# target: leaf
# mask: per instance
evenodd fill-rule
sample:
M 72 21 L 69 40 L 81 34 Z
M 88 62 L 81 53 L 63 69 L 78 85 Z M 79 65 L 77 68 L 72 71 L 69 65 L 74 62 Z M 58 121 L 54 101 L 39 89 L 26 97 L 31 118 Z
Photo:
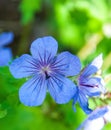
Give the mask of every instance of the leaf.
M 0 118 L 4 118 L 7 114 L 7 110 L 0 110 Z
M 32 1 L 28 0 L 22 0 L 19 7 L 21 14 L 21 20 L 22 24 L 27 24 L 33 20 L 34 18 L 35 13 L 41 9 L 41 0 L 30 0 Z

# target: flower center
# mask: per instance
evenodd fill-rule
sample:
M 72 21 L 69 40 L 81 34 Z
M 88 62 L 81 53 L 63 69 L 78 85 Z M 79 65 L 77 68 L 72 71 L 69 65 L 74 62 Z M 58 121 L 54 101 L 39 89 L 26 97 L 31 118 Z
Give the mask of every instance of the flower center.
M 51 70 L 49 65 L 42 67 L 41 70 L 44 75 L 45 75 L 46 79 L 50 78 L 50 76 Z

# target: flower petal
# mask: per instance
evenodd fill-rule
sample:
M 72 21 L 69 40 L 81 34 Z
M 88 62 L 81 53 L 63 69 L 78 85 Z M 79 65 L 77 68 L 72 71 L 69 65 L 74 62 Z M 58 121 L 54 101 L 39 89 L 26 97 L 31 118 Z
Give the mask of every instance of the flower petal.
M 0 35 L 0 47 L 5 46 L 3 45 L 7 45 L 12 42 L 14 38 L 14 34 L 11 32 L 5 32 L 1 34 Z
M 89 106 L 88 102 L 88 98 L 84 95 L 86 94 L 83 94 L 83 93 L 79 91 L 79 94 L 78 101 L 81 107 L 86 114 L 89 114 L 93 111 L 87 106 Z
M 92 62 L 91 65 L 97 67 L 95 68 L 100 69 L 103 63 L 103 61 L 102 54 L 101 54 L 95 58 Z
M 36 62 L 35 64 L 35 60 L 29 55 L 25 54 L 20 57 L 14 60 L 10 66 L 9 65 L 10 71 L 15 78 L 21 78 L 31 76 L 33 76 L 33 74 L 37 73 L 38 67 Z
M 80 76 L 80 80 L 82 80 L 90 76 L 98 71 L 98 70 L 95 66 L 89 65 L 83 70 L 83 71 Z
M 105 125 L 104 120 L 103 118 L 97 118 L 97 119 L 90 121 L 91 120 L 87 120 L 81 124 L 79 128 L 76 130 L 102 130 L 102 129 L 104 126 Z
M 73 97 L 73 104 L 72 105 L 74 112 L 76 112 L 76 108 L 75 105 L 78 100 L 79 94 L 79 90 L 77 86 L 76 88 L 76 92 L 74 96 Z
M 8 65 L 8 64 L 12 57 L 12 52 L 10 48 L 3 48 L 1 49 L 0 50 L 0 66 L 3 66 Z
M 45 37 L 36 39 L 32 44 L 31 46 L 31 50 L 32 56 L 36 59 L 41 60 L 39 61 L 43 60 L 46 60 L 47 62 L 47 60 L 52 58 L 56 55 L 58 47 L 57 41 L 52 37 L 51 36 L 47 36 Z
M 111 123 L 111 106 L 106 106 L 107 108 L 106 109 L 108 110 L 106 114 L 105 112 L 104 118 L 106 121 Z
M 56 59 L 53 66 L 53 63 L 52 65 L 52 69 L 53 67 L 58 74 L 59 71 L 59 73 L 64 75 L 67 76 L 72 76 L 76 75 L 80 72 L 81 68 L 81 66 L 79 58 L 77 56 L 70 54 L 72 53 L 66 52 L 62 52 L 64 53 L 59 54 Z
M 92 112 L 90 116 L 89 115 L 88 120 L 93 120 L 99 118 L 103 116 L 108 112 L 108 108 L 106 106 L 104 107 L 98 108 Z
M 82 78 L 83 77 L 88 77 L 93 74 L 97 72 L 101 67 L 103 62 L 102 55 L 101 53 L 100 55 L 95 58 L 91 63 L 91 64 L 88 65 L 83 71 L 80 77 Z
M 99 108 L 98 108 L 92 112 L 84 122 L 79 126 L 77 130 L 83 130 L 83 128 L 86 130 L 91 130 L 89 129 L 94 130 L 96 127 L 97 129 L 98 130 L 102 129 L 102 128 L 104 125 L 104 121 L 103 116 L 107 114 L 108 113 L 108 109 L 106 105 L 105 107 Z
M 51 95 L 56 102 L 56 103 L 61 104 L 63 104 L 69 102 L 70 99 L 71 101 L 71 99 L 75 93 L 76 92 L 76 88 L 74 83 L 70 80 L 60 75 L 56 75 L 55 77 L 52 77 L 48 79 L 48 89 Z
M 47 89 L 45 80 L 41 77 L 38 77 L 36 76 L 32 78 L 28 81 L 20 88 L 19 93 L 19 97 L 21 102 L 27 106 L 38 106 L 42 104 L 45 98 L 46 94 L 46 89 Z
M 101 92 L 102 93 L 103 93 L 107 92 L 105 91 L 104 82 L 102 78 L 98 77 L 91 77 L 93 78 L 89 78 L 85 80 L 87 81 L 81 84 L 83 85 L 78 88 L 82 90 L 80 91 L 82 91 L 87 95 L 91 97 L 92 96 L 99 96 Z

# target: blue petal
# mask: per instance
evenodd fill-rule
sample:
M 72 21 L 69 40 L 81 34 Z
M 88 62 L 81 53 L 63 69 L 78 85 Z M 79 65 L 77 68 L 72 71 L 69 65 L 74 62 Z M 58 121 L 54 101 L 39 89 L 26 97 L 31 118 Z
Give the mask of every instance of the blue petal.
M 85 94 L 79 91 L 79 94 L 78 101 L 81 107 L 86 114 L 90 114 L 92 111 L 88 106 L 89 106 L 88 101 L 88 99 Z
M 93 111 L 93 112 L 88 118 L 88 120 L 93 120 L 99 118 L 103 116 L 108 112 L 108 108 L 105 106 L 106 107 L 99 108 Z
M 25 54 L 20 57 L 14 60 L 10 66 L 9 67 L 10 71 L 15 78 L 21 78 L 25 77 L 32 76 L 36 73 L 38 72 L 37 60 L 35 63 L 35 60 L 29 55 Z
M 45 98 L 46 94 L 46 89 L 47 89 L 45 80 L 41 77 L 38 77 L 36 76 L 32 78 L 28 81 L 20 88 L 19 92 L 19 96 L 20 100 L 24 105 L 29 106 L 38 106 L 42 104 Z
M 10 48 L 4 48 L 0 49 L 0 66 L 3 66 L 8 65 L 8 64 L 11 60 L 12 56 L 12 52 Z
M 77 129 L 78 130 L 83 130 L 83 128 L 86 129 L 90 130 L 90 126 L 91 128 L 92 129 L 93 129 L 92 126 L 91 122 L 92 124 L 93 121 L 97 121 L 96 120 L 96 119 L 100 119 L 100 118 L 103 119 L 103 116 L 108 112 L 108 109 L 106 105 L 105 107 L 99 108 L 98 108 L 91 113 L 86 120 L 82 123 L 81 124 Z M 97 128 L 100 130 L 101 127 L 102 129 L 103 124 L 101 124 L 101 126 Z M 97 120 L 98 121 L 100 120 Z M 103 121 L 104 123 L 104 120 Z M 100 122 L 100 123 L 101 123 L 102 122 Z M 95 123 L 93 123 L 93 124 L 94 124 Z M 94 127 L 94 129 L 95 129 L 95 128 Z M 102 118 L 101 118 L 101 117 L 102 117 Z M 98 122 L 98 123 L 99 123 L 99 122 Z
M 5 46 L 3 45 L 7 45 L 12 42 L 14 38 L 14 34 L 11 32 L 5 32 L 1 34 L 0 35 L 0 47 Z
M 91 97 L 92 96 L 99 96 L 101 92 L 102 93 L 106 93 L 105 92 L 104 82 L 102 78 L 98 77 L 94 77 L 90 78 L 86 78 L 86 82 L 84 79 L 84 81 L 80 87 L 79 87 L 81 90 L 82 91 L 87 95 Z
M 98 70 L 95 66 L 89 65 L 83 70 L 83 71 L 80 76 L 81 80 L 90 76 L 98 71 Z
M 74 83 L 70 80 L 60 75 L 57 75 L 57 76 L 49 78 L 48 81 L 48 89 L 51 95 L 56 102 L 56 103 L 60 104 L 64 104 L 68 102 L 70 101 L 68 100 L 71 100 L 76 91 L 76 88 Z
M 64 53 L 59 54 L 56 59 L 54 67 L 55 69 L 56 67 L 55 72 L 57 69 L 57 74 L 58 72 L 66 76 L 72 76 L 76 75 L 80 72 L 81 68 L 81 66 L 79 58 L 77 56 L 70 54 L 72 53 L 66 52 L 62 52 Z
M 82 72 L 80 77 L 83 78 L 88 77 L 93 74 L 97 72 L 101 67 L 103 62 L 102 55 L 101 53 L 100 55 L 95 58 L 83 71 L 84 72 Z
M 52 58 L 56 55 L 58 47 L 57 41 L 52 37 L 50 36 L 46 36 L 48 37 L 39 38 L 34 41 L 31 46 L 31 50 L 32 56 L 36 59 L 37 59 L 41 61 L 42 60 L 47 61 L 47 60 Z
M 74 112 L 76 112 L 76 108 L 75 105 L 78 100 L 79 94 L 79 90 L 77 86 L 76 88 L 76 92 L 74 96 L 73 97 L 73 104 L 72 105 Z

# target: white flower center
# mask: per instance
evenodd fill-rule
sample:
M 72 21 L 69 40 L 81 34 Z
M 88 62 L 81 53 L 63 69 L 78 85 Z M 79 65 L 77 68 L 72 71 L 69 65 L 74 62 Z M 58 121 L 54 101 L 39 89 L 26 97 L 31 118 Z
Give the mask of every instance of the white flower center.
M 44 76 L 45 74 L 46 79 L 50 78 L 50 73 L 52 72 L 50 66 L 48 64 L 47 66 L 41 67 L 41 69 L 40 74 L 41 72 Z

